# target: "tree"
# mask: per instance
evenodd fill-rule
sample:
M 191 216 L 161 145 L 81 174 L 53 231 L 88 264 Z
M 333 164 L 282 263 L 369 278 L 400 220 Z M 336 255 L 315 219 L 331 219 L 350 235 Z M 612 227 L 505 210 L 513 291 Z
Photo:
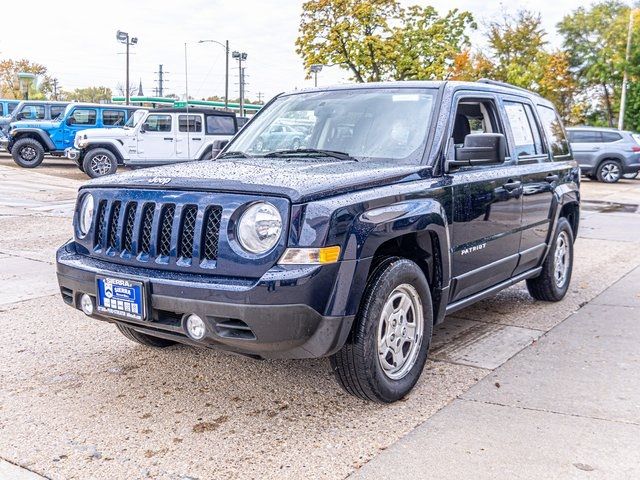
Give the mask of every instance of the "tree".
M 482 78 L 493 78 L 494 75 L 495 65 L 491 59 L 481 51 L 472 51 L 469 47 L 456 54 L 453 60 L 453 65 L 448 79 L 462 81 L 475 81 Z
M 112 91 L 110 88 L 102 86 L 95 87 L 77 88 L 72 92 L 63 91 L 59 96 L 63 99 L 67 101 L 88 102 L 93 103 L 110 102 L 112 98 Z
M 633 50 L 629 65 L 625 61 L 625 54 L 629 9 L 624 3 L 617 1 L 603 1 L 587 8 L 580 7 L 565 17 L 558 25 L 558 31 L 563 37 L 563 46 L 569 57 L 570 66 L 582 90 L 598 89 L 604 109 L 604 123 L 613 126 L 616 111 L 619 107 L 617 100 L 625 67 L 629 68 L 632 76 L 637 78 L 640 61 L 640 26 L 637 21 L 633 34 Z
M 43 65 L 37 63 L 33 63 L 26 59 L 17 60 L 8 59 L 0 61 L 0 94 L 2 97 L 20 99 L 24 96 L 20 88 L 18 73 L 26 72 L 34 74 L 38 77 L 38 81 L 37 85 L 32 85 L 29 92 L 30 98 L 43 98 L 52 92 L 53 88 L 52 78 L 47 75 L 47 68 Z
M 354 80 L 360 82 L 391 80 L 443 78 L 451 71 L 453 55 L 468 44 L 467 28 L 476 28 L 470 13 L 453 10 L 441 18 L 433 7 L 412 6 L 408 8 L 402 8 L 397 0 L 309 0 L 304 3 L 296 47 L 310 76 L 310 65 L 319 64 L 330 66 L 337 65 L 350 71 Z

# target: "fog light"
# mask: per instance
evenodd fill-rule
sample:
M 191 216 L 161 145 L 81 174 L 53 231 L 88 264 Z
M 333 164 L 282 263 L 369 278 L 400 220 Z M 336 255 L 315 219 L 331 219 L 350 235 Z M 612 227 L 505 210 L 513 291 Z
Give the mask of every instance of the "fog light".
M 192 338 L 196 340 L 202 339 L 205 335 L 206 331 L 206 327 L 204 322 L 198 315 L 194 314 L 190 314 L 186 319 L 186 328 L 188 335 Z
M 80 301 L 80 305 L 82 310 L 85 314 L 89 316 L 93 314 L 94 310 L 94 307 L 93 302 L 91 298 L 87 293 L 81 295 Z

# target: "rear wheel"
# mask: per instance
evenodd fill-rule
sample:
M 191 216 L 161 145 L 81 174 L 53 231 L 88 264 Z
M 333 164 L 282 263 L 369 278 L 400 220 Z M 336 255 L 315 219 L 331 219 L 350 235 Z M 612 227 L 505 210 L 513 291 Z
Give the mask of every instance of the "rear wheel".
M 621 166 L 619 162 L 615 160 L 605 160 L 599 165 L 597 173 L 597 178 L 600 182 L 609 183 L 615 183 L 619 181 L 622 175 L 622 170 Z
M 543 264 L 540 276 L 527 280 L 527 288 L 532 297 L 538 300 L 547 301 L 559 301 L 563 299 L 568 290 L 572 274 L 573 258 L 573 247 L 574 239 L 572 230 L 570 225 L 566 218 L 560 216 L 552 246 Z
M 96 148 L 86 152 L 82 165 L 82 169 L 90 178 L 96 178 L 115 173 L 117 169 L 117 157 L 110 151 L 103 148 Z
M 347 392 L 363 399 L 384 403 L 397 401 L 409 393 L 419 379 L 426 360 L 432 333 L 433 319 L 431 295 L 427 281 L 420 268 L 409 259 L 389 258 L 378 266 L 369 279 L 362 304 L 348 341 L 341 350 L 331 357 L 331 365 L 337 380 Z
M 24 138 L 16 141 L 11 150 L 12 156 L 16 164 L 24 168 L 34 168 L 40 165 L 44 158 L 45 152 L 40 142 L 32 138 Z
M 131 328 L 127 326 L 118 323 L 116 324 L 118 329 L 124 336 L 130 340 L 149 347 L 160 348 L 164 348 L 175 344 L 176 342 L 148 335 L 138 332 Z

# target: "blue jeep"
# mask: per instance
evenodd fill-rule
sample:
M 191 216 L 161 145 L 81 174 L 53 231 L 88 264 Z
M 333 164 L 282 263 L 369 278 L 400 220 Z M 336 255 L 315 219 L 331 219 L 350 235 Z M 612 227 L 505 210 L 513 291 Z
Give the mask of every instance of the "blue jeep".
M 114 128 L 124 126 L 131 114 L 139 108 L 117 105 L 73 103 L 68 105 L 62 114 L 56 120 L 42 121 L 34 121 L 24 120 L 11 123 L 8 132 L 8 137 L 4 142 L 11 153 L 15 162 L 23 168 L 34 168 L 41 164 L 46 153 L 56 156 L 63 156 L 65 148 L 72 147 L 77 132 L 81 130 L 99 128 Z
M 60 116 L 64 111 L 69 102 L 34 100 L 20 101 L 17 105 L 13 107 L 9 113 L 4 116 L 0 117 L 0 130 L 7 136 L 10 123 L 23 120 L 37 121 L 46 120 L 53 120 Z
M 20 102 L 20 100 L 10 99 L 0 99 L 0 117 L 9 116 L 13 112 Z
M 63 301 L 93 318 L 114 323 L 127 338 L 150 347 L 165 347 L 176 342 L 223 349 L 259 358 L 303 358 L 328 356 L 337 379 L 347 392 L 369 400 L 389 403 L 405 396 L 417 382 L 426 360 L 433 328 L 448 315 L 524 280 L 533 299 L 559 302 L 570 289 L 574 243 L 579 227 L 580 169 L 573 159 L 563 126 L 551 103 L 525 90 L 487 80 L 480 82 L 412 82 L 348 85 L 281 94 L 258 113 L 234 138 L 216 159 L 102 177 L 80 187 L 74 222 L 75 237 L 57 251 L 57 272 Z M 266 151 L 259 139 L 276 124 L 295 124 L 310 131 L 303 147 L 282 146 Z

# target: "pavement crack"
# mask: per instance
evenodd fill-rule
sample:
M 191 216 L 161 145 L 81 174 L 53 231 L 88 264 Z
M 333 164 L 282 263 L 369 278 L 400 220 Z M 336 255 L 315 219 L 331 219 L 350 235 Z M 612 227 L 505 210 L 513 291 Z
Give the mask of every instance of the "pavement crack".
M 479 403 L 509 408 L 514 408 L 522 410 L 539 412 L 565 416 L 595 420 L 603 421 L 627 425 L 640 426 L 640 422 L 635 422 L 623 420 L 619 420 L 601 417 L 564 412 L 557 411 L 539 408 L 505 404 L 498 402 L 459 397 L 458 399 L 463 401 Z

